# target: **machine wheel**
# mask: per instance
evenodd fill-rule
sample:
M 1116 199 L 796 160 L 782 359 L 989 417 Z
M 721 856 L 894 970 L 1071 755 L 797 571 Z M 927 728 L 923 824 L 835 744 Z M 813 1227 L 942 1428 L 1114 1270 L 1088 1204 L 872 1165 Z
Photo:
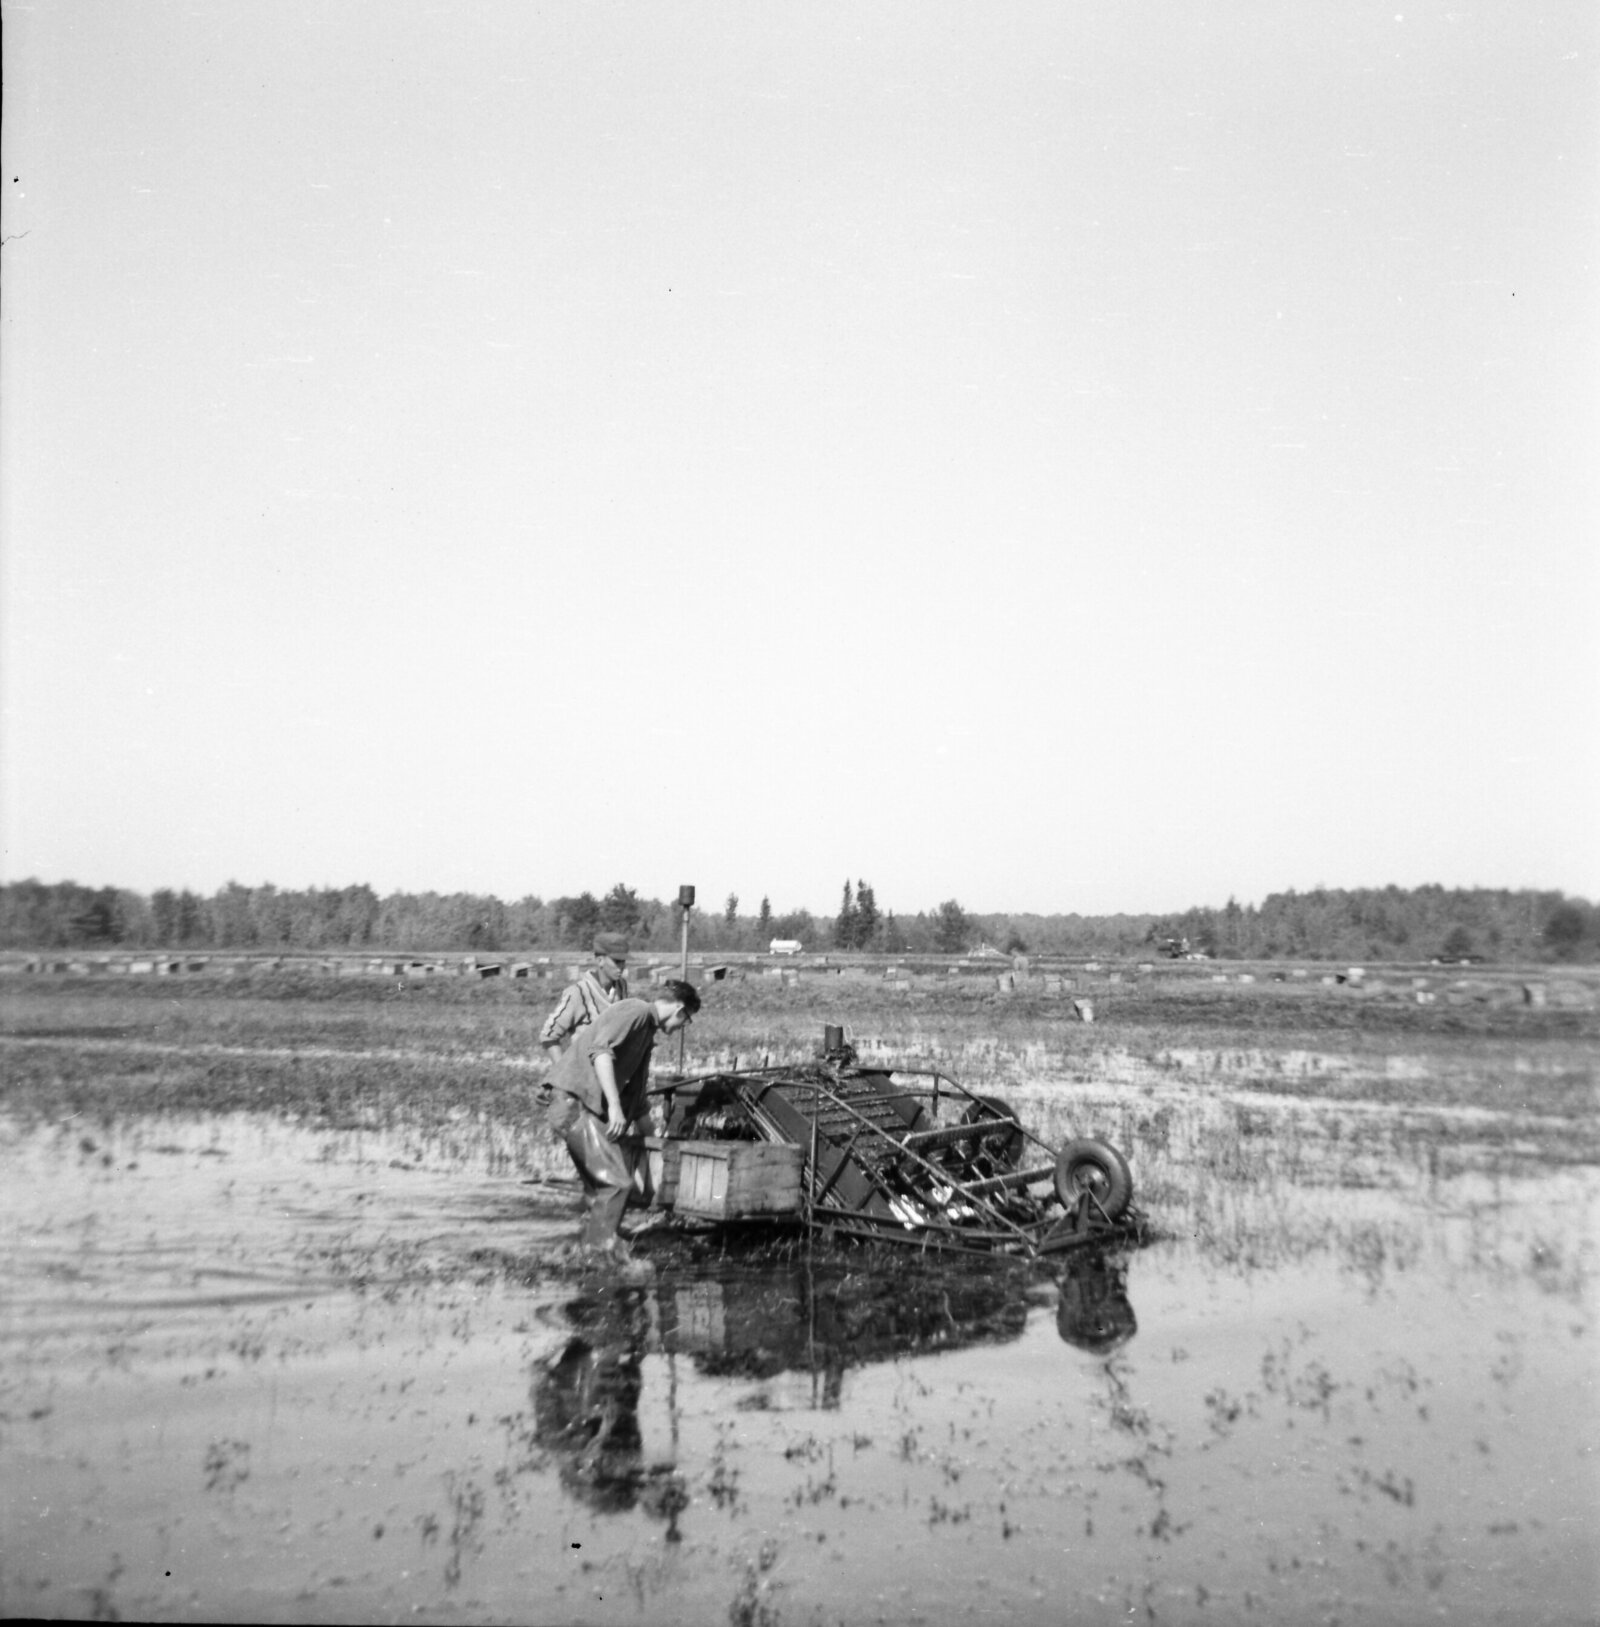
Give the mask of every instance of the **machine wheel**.
M 969 1162 L 976 1162 L 980 1156 L 992 1163 L 998 1172 L 1005 1172 L 1017 1167 L 1025 1146 L 1025 1138 L 1011 1106 L 1002 1098 L 986 1096 L 977 1098 L 963 1114 L 960 1121 L 963 1125 L 977 1123 L 992 1119 L 1010 1120 L 1014 1122 L 970 1143 Z
M 1109 1143 L 1096 1139 L 1079 1139 L 1067 1144 L 1057 1155 L 1054 1178 L 1055 1190 L 1063 1205 L 1070 1209 L 1075 1208 L 1082 1192 L 1088 1190 L 1107 1220 L 1115 1222 L 1125 1214 L 1131 1202 L 1133 1186 L 1131 1172 L 1123 1155 Z

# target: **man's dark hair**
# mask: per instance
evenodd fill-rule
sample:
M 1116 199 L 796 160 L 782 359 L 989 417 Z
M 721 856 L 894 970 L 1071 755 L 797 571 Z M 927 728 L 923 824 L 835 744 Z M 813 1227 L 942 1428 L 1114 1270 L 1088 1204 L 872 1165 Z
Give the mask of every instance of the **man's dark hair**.
M 691 983 L 681 980 L 673 979 L 665 982 L 662 986 L 664 996 L 681 1003 L 686 1011 L 692 1016 L 700 1011 L 701 1003 L 699 993 Z

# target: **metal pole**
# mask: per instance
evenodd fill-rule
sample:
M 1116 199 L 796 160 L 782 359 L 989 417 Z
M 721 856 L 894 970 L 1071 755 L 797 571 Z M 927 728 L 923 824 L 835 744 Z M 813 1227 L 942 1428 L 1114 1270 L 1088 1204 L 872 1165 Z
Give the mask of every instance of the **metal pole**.
M 678 899 L 681 915 L 681 948 L 680 977 L 687 982 L 688 964 L 689 918 L 695 899 L 695 887 L 691 885 L 680 885 Z M 681 1077 L 685 1070 L 686 1030 L 680 1029 L 678 1071 Z

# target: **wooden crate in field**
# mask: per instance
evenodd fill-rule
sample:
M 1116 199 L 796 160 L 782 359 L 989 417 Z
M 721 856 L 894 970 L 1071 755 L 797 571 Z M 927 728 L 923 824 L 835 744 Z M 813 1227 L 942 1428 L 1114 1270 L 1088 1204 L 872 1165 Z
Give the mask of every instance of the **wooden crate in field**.
M 682 1143 L 666 1141 L 658 1135 L 647 1135 L 645 1139 L 646 1157 L 641 1171 L 636 1172 L 636 1184 L 641 1186 L 652 1207 L 671 1208 L 676 1192 Z
M 657 1202 L 684 1215 L 716 1220 L 800 1212 L 803 1151 L 797 1147 L 741 1141 L 691 1141 L 658 1143 L 658 1137 L 647 1141 Z

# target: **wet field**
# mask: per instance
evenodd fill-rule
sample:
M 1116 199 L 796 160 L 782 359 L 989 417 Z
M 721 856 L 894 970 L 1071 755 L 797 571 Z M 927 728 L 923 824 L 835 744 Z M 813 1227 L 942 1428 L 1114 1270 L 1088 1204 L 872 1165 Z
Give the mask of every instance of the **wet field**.
M 1227 1067 L 1192 1060 L 1090 1089 L 1009 1059 L 1008 1093 L 1039 1129 L 1088 1120 L 1128 1148 L 1158 1238 L 1140 1250 L 1054 1262 L 1048 1269 L 954 1266 L 891 1250 L 832 1252 L 799 1242 L 645 1233 L 637 1281 L 586 1275 L 566 1263 L 576 1197 L 551 1160 L 532 1172 L 449 1137 L 297 1126 L 263 1113 L 5 1121 L 0 1280 L 0 1606 L 6 1614 L 111 1619 L 764 1623 L 1012 1621 L 1570 1623 L 1597 1619 L 1597 1278 L 1600 1177 L 1586 1136 L 1528 1113 L 1405 1107 L 1226 1088 Z

